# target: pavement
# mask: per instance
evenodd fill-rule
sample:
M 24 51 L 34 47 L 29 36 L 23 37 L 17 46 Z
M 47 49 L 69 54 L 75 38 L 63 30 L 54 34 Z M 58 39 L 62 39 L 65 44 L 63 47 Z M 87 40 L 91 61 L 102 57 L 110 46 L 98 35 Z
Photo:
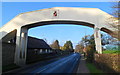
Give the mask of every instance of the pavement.
M 86 60 L 83 55 L 81 55 L 81 59 L 80 59 L 78 68 L 77 72 L 78 74 L 83 73 L 88 73 L 89 75 L 90 72 L 86 65 Z

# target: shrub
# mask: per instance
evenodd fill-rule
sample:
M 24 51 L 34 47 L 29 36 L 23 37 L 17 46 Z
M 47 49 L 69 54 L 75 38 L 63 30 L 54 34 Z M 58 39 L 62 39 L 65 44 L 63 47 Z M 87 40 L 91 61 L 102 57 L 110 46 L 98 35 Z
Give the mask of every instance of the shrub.
M 94 56 L 95 50 L 93 45 L 90 45 L 86 47 L 87 51 L 87 56 L 86 54 L 87 60 L 85 61 L 89 62 L 93 62 L 94 58 Z

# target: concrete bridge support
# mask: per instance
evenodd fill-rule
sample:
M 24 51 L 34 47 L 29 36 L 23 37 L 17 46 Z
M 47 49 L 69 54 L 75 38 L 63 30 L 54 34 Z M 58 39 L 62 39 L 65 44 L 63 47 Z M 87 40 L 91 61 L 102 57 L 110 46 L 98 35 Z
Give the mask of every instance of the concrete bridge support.
M 94 36 L 95 40 L 96 50 L 98 53 L 102 54 L 102 48 L 101 37 L 100 28 L 96 27 L 94 29 Z
M 19 28 L 21 29 L 17 29 L 17 32 L 16 37 L 17 35 L 16 41 L 16 45 L 15 58 L 15 63 L 20 66 L 24 66 L 26 63 L 26 56 L 27 52 L 26 54 L 27 50 L 27 39 L 28 33 L 28 29 L 24 28 Z

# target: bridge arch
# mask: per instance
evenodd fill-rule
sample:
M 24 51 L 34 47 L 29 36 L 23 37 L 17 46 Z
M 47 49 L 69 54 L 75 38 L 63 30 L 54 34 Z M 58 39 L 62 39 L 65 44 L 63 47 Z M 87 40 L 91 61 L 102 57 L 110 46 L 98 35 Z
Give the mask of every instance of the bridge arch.
M 107 19 L 112 16 L 101 10 L 96 8 L 78 8 L 62 7 L 54 7 L 56 8 L 52 8 L 40 10 L 24 13 L 21 14 L 16 17 L 5 25 L 0 29 L 0 33 L 2 33 L 2 34 L 0 38 L 0 39 L 7 35 L 8 34 L 12 31 L 16 29 L 17 30 L 16 39 L 16 46 L 15 59 L 15 63 L 22 66 L 23 65 L 25 65 L 26 59 L 27 43 L 28 29 L 38 26 L 40 26 L 52 24 L 71 24 L 82 25 L 94 28 L 94 35 L 95 39 L 96 49 L 98 52 L 98 53 L 102 53 L 101 39 L 101 35 L 100 32 L 101 28 L 104 28 L 101 30 L 106 31 L 110 30 L 111 32 L 114 31 L 115 31 L 115 29 L 110 27 L 106 22 Z M 2 32 L 7 32 L 5 33 Z M 22 56 L 21 58 L 19 57 Z
M 17 38 L 16 45 L 17 43 L 16 50 L 16 56 L 14 57 L 18 57 L 16 58 L 14 59 L 18 61 L 15 62 L 23 65 L 26 61 L 25 62 L 26 58 L 27 46 L 27 40 L 28 30 L 31 28 L 39 26 L 49 25 L 53 24 L 51 25 L 56 24 L 71 24 L 74 25 L 72 24 L 77 25 L 81 25 L 93 28 L 94 29 L 95 28 L 95 33 L 96 31 L 95 35 L 95 37 L 97 32 L 97 35 L 98 33 L 97 38 L 100 38 L 95 40 L 97 41 L 96 44 L 100 46 L 95 48 L 98 48 L 96 50 L 99 52 L 97 53 L 102 53 L 101 40 L 100 29 L 98 29 L 94 27 L 96 26 L 95 25 L 90 23 L 84 22 L 75 21 L 69 20 L 70 21 L 66 20 L 58 20 L 54 21 L 45 21 L 31 24 L 23 26 L 22 26 L 20 30 L 19 29 L 18 32 L 19 33 L 19 31 L 21 32 L 19 35 L 18 33 Z M 18 60 L 18 58 L 21 58 L 19 57 L 22 56 L 22 58 Z

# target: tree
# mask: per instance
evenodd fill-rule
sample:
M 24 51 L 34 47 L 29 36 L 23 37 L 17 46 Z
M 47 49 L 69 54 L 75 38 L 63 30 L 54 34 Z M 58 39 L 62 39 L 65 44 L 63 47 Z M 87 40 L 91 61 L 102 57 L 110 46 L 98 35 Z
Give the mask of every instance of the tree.
M 60 49 L 63 50 L 64 50 L 64 46 L 61 46 Z
M 81 43 L 86 50 L 87 60 L 87 61 L 92 62 L 94 58 L 94 53 L 96 49 L 95 48 L 95 44 L 94 35 L 87 35 L 83 37 L 79 44 L 80 45 Z M 107 34 L 101 34 L 101 39 L 102 37 L 101 42 L 102 40 L 102 46 L 103 46 L 107 44 L 114 43 L 112 42 L 116 41 L 116 39 Z
M 78 44 L 77 46 L 76 44 L 75 51 L 78 52 L 82 53 L 84 48 L 85 47 L 81 44 Z
M 72 51 L 73 49 L 73 45 L 71 41 L 66 41 L 66 42 L 63 47 L 64 50 L 67 50 Z
M 112 27 L 116 28 L 117 31 L 113 33 L 115 34 L 111 36 L 116 37 L 120 42 L 120 22 L 119 24 L 120 20 L 120 10 L 119 12 L 120 8 L 120 1 L 117 2 L 113 2 L 113 4 L 111 8 L 113 8 L 113 11 L 110 13 L 114 16 L 112 18 L 111 16 L 108 20 L 108 24 Z
M 49 45 L 52 47 L 50 48 L 56 49 L 60 49 L 59 41 L 57 40 L 56 40 L 52 43 L 54 44 Z
M 94 47 L 95 45 L 94 35 L 87 35 L 83 37 L 81 41 L 81 44 L 85 45 L 83 46 L 85 47 L 92 44 Z
M 112 7 L 113 9 L 112 15 L 119 20 L 120 20 L 120 10 L 119 12 L 120 8 L 120 1 L 116 2 L 115 1 Z
M 80 42 L 80 45 L 81 43 L 84 47 L 84 49 L 82 50 L 86 50 L 82 52 L 84 52 L 85 56 L 86 58 L 87 56 L 87 61 L 90 62 L 92 62 L 94 58 L 95 46 L 95 44 L 94 35 L 88 35 L 84 36 Z
M 104 46 L 108 44 L 114 44 L 112 43 L 119 41 L 115 38 L 114 38 L 108 34 L 101 34 L 101 39 L 103 47 Z
M 94 35 L 87 35 L 83 37 L 80 43 L 81 45 L 83 43 L 84 46 L 88 46 L 91 45 L 95 46 L 95 44 Z M 108 34 L 101 34 L 101 38 L 102 46 L 107 45 L 105 44 L 110 44 L 117 41 L 117 40 L 118 39 L 114 38 Z M 95 49 L 94 47 L 93 49 Z

